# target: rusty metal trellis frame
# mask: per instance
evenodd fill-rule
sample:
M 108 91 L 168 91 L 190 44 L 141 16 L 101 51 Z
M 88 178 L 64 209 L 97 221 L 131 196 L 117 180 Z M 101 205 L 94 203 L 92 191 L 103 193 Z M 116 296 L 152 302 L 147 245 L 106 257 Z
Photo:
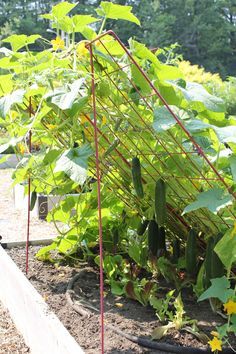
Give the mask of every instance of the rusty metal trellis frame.
M 83 114 L 94 130 L 96 153 L 95 163 L 97 171 L 98 189 L 98 203 L 100 247 L 101 329 L 101 352 L 104 353 L 104 323 L 102 259 L 102 234 L 101 195 L 100 186 L 101 178 L 107 179 L 111 186 L 111 190 L 119 196 L 128 207 L 133 208 L 133 201 L 137 201 L 137 197 L 128 195 L 122 192 L 123 185 L 116 172 L 121 172 L 124 178 L 130 178 L 130 146 L 141 159 L 143 175 L 143 184 L 148 179 L 154 181 L 161 176 L 169 187 L 168 222 L 172 225 L 177 222 L 186 230 L 195 225 L 206 233 L 210 230 L 218 231 L 223 223 L 227 229 L 231 226 L 221 213 L 214 215 L 203 209 L 190 214 L 182 215 L 183 206 L 193 202 L 197 194 L 202 191 L 202 185 L 209 188 L 213 188 L 216 181 L 236 199 L 236 195 L 209 159 L 201 147 L 169 105 L 127 48 L 113 31 L 107 31 L 94 39 L 86 46 L 89 50 L 91 67 L 92 83 L 92 104 L 88 103 L 93 115 L 87 113 Z M 163 105 L 175 120 L 177 125 L 187 141 L 192 144 L 192 150 L 187 150 L 173 133 L 169 130 L 165 131 L 166 142 L 154 131 L 151 125 L 143 116 L 133 101 L 121 88 L 116 75 L 125 75 L 126 80 L 149 113 L 154 111 L 151 100 L 156 99 Z M 113 88 L 119 98 L 116 102 L 109 94 L 105 101 L 99 97 L 97 88 L 104 79 Z M 145 83 L 149 86 L 151 92 L 145 95 L 141 93 L 129 72 L 133 67 L 137 70 Z M 118 131 L 113 128 L 117 124 L 116 115 L 125 121 L 128 120 L 129 126 L 142 144 L 142 149 L 128 133 L 124 125 L 120 125 Z M 142 129 L 146 131 L 159 145 L 164 155 L 168 156 L 169 162 L 162 158 L 162 154 L 154 149 L 142 134 Z M 99 49 L 107 57 L 114 68 L 110 72 L 106 67 L 102 67 L 102 60 L 98 53 Z M 110 156 L 105 158 L 101 155 L 100 150 L 104 151 L 113 143 L 115 138 L 119 142 Z M 126 62 L 121 64 L 118 57 L 112 54 L 112 40 L 114 45 L 120 48 L 123 53 L 122 57 Z M 208 170 L 209 174 L 205 175 L 194 159 L 197 156 Z M 176 156 L 184 157 L 184 161 L 188 162 L 189 171 L 186 171 Z M 103 113 L 109 120 L 105 133 L 102 125 L 102 117 Z M 169 173 L 162 173 L 153 162 L 154 157 L 162 169 Z M 128 109 L 136 117 L 135 121 L 126 116 Z M 236 216 L 231 210 L 227 209 L 228 214 L 236 221 Z M 173 166 L 173 173 L 169 166 L 170 160 Z M 121 107 L 126 106 L 126 114 Z M 111 107 L 116 114 L 111 115 Z M 170 142 L 175 149 L 170 150 Z M 178 176 L 174 170 L 181 172 Z M 142 128 L 139 132 L 138 125 Z M 97 67 L 103 68 L 97 71 Z M 91 134 L 88 128 L 87 134 Z

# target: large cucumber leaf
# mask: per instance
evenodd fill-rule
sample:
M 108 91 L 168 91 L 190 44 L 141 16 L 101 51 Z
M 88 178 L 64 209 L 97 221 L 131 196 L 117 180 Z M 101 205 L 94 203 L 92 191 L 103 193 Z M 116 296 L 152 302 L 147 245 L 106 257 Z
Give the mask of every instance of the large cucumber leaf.
M 63 172 L 70 177 L 73 181 L 77 183 L 82 184 L 84 183 L 87 177 L 88 159 L 92 154 L 94 152 L 89 144 L 86 144 L 82 146 L 77 148 L 72 148 L 65 151 L 56 162 L 56 166 L 54 170 L 54 172 Z
M 99 8 L 95 9 L 98 15 L 106 18 L 118 20 L 119 19 L 125 20 L 136 23 L 138 25 L 140 25 L 140 22 L 136 16 L 131 12 L 132 8 L 131 6 L 126 6 L 115 4 L 111 2 L 106 1 L 102 1 Z

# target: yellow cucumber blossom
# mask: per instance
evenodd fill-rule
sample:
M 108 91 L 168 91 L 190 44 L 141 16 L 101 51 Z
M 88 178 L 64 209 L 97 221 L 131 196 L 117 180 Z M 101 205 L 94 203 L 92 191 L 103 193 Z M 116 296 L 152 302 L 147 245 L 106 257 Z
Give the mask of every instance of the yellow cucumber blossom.
M 18 150 L 20 154 L 24 154 L 26 150 L 24 144 L 20 143 L 18 145 Z
M 236 236 L 236 223 L 235 221 L 231 234 L 232 238 L 234 236 Z
M 213 337 L 213 339 L 209 341 L 208 342 L 209 346 L 210 344 L 211 350 L 213 352 L 217 351 L 215 350 L 222 351 L 222 341 L 216 337 Z
M 53 50 L 64 49 L 65 47 L 65 43 L 63 39 L 61 37 L 57 36 L 56 39 L 52 40 L 51 41 L 52 47 L 53 45 Z
M 46 127 L 50 130 L 52 130 L 56 128 L 56 125 L 52 124 L 46 124 Z
M 76 51 L 79 58 L 81 58 L 87 56 L 89 53 L 88 49 L 86 47 L 86 42 L 80 42 L 77 46 Z
M 236 314 L 236 302 L 232 300 L 229 300 L 228 302 L 224 304 L 224 309 L 227 313 L 227 315 L 229 315 Z

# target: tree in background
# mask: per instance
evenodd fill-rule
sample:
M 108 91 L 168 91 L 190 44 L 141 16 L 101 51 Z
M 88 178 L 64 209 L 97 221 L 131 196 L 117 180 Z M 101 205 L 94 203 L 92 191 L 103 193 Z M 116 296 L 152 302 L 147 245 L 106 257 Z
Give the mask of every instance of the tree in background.
M 117 24 L 112 21 L 108 21 L 106 28 L 113 27 L 120 37 L 126 43 L 128 38 L 132 36 L 145 43 L 150 47 L 159 47 L 168 46 L 172 43 L 178 42 L 180 45 L 180 50 L 183 54 L 184 58 L 203 66 L 208 70 L 215 72 L 218 71 L 224 77 L 228 75 L 236 75 L 236 65 L 234 58 L 236 47 L 236 0 L 117 0 L 112 0 L 113 3 L 133 6 L 135 15 L 141 20 L 142 27 L 140 28 L 134 24 L 125 22 Z M 12 1 L 0 0 L 0 37 L 5 37 L 13 33 L 21 33 L 30 34 L 35 33 L 44 34 L 49 25 L 39 15 L 49 11 L 51 6 L 60 1 L 52 0 L 20 0 Z M 99 5 L 100 0 L 80 0 L 74 12 L 85 13 L 93 13 Z M 53 35 L 48 33 L 49 38 Z

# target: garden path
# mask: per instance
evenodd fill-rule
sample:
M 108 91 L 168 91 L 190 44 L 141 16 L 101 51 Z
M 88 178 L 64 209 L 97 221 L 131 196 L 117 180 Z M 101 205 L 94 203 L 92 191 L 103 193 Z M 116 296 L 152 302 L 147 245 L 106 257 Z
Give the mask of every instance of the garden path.
M 2 237 L 2 242 L 22 241 L 26 240 L 27 222 L 27 213 L 25 210 L 21 211 L 15 209 L 14 206 L 13 190 L 11 187 L 12 181 L 11 177 L 13 170 L 9 169 L 0 170 L 0 194 L 1 198 L 0 203 L 0 234 Z M 53 225 L 42 220 L 40 220 L 35 217 L 31 217 L 30 232 L 30 240 L 54 238 L 58 235 Z

